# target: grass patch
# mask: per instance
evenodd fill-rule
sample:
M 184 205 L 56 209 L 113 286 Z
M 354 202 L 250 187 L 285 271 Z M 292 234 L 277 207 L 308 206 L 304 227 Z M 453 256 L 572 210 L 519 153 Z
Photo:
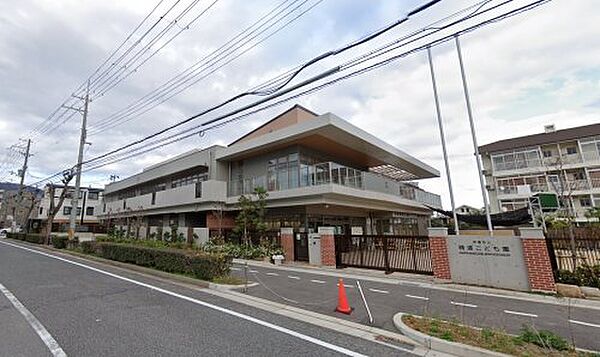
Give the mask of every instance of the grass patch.
M 236 285 L 242 285 L 245 283 L 244 280 L 233 276 L 224 276 L 220 277 L 216 277 L 211 281 L 217 284 Z
M 417 317 L 405 314 L 402 319 L 405 324 L 414 329 L 423 333 L 448 341 L 461 343 L 515 356 L 526 357 L 548 356 L 557 357 L 563 357 L 579 356 L 583 357 L 600 356 L 596 354 L 578 352 L 563 338 L 549 331 L 538 331 L 528 327 L 524 327 L 518 336 L 511 335 L 503 331 L 486 328 L 480 329 L 465 326 L 455 322 L 426 317 Z

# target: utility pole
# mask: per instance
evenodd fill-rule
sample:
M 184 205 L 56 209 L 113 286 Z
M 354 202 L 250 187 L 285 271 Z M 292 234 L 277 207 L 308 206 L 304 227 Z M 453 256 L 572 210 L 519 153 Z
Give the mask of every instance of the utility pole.
M 490 207 L 484 180 L 476 134 L 470 98 L 466 77 L 459 38 L 456 34 L 455 40 L 460 68 L 463 87 L 469 121 L 474 149 L 474 153 L 476 161 L 482 196 L 485 209 L 488 230 L 491 236 L 493 236 L 493 228 L 490 211 Z
M 24 186 L 24 181 L 26 173 L 27 168 L 31 142 L 31 139 L 28 139 L 27 142 L 26 150 L 24 154 L 24 161 L 23 166 L 20 173 L 20 182 L 18 192 L 14 203 L 12 209 L 12 215 L 13 217 L 12 226 L 13 233 L 16 227 L 17 217 L 16 218 L 17 209 L 17 205 L 20 205 L 22 200 L 22 194 Z
M 84 150 L 86 143 L 87 131 L 86 131 L 88 108 L 90 99 L 89 96 L 89 80 L 88 82 L 84 99 L 83 97 L 84 103 L 80 139 L 77 164 L 75 168 L 76 177 L 75 184 L 75 189 L 71 201 L 71 209 L 69 223 L 68 236 L 69 240 L 72 240 L 74 236 L 76 228 L 77 212 L 80 190 L 82 165 Z M 66 186 L 64 189 L 68 189 Z M 82 206 L 82 212 L 84 209 Z

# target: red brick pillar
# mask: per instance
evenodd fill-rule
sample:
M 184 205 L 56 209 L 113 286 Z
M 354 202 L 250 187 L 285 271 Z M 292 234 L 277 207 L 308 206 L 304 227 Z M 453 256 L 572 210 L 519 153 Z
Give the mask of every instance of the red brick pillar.
M 522 241 L 524 259 L 531 291 L 546 292 L 556 292 L 556 288 L 550 260 L 544 235 L 541 228 L 519 228 Z
M 447 246 L 448 232 L 448 228 L 436 227 L 428 227 L 429 244 L 431 255 L 431 259 L 434 277 L 439 279 L 450 280 L 451 276 L 449 259 Z
M 326 266 L 331 266 L 335 267 L 336 265 L 335 241 L 334 234 L 334 227 L 319 227 L 318 232 L 320 236 L 321 250 L 321 265 Z
M 280 235 L 280 239 L 282 248 L 284 252 L 285 261 L 294 261 L 294 235 L 293 228 L 281 228 Z

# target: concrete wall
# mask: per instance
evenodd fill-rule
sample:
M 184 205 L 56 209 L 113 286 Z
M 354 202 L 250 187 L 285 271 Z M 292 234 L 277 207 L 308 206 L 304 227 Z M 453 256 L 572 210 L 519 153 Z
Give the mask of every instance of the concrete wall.
M 521 238 L 513 236 L 505 237 L 475 236 L 451 236 L 447 240 L 451 277 L 454 282 L 468 284 L 503 288 L 526 291 L 530 290 L 527 272 L 527 268 L 525 264 Z

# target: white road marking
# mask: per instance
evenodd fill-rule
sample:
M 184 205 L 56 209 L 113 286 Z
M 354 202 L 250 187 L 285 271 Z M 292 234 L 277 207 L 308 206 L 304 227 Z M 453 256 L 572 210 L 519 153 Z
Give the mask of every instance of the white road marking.
M 385 290 L 382 290 L 370 288 L 368 290 L 372 292 L 380 293 L 385 294 L 389 294 L 389 291 Z
M 156 291 L 174 297 L 214 310 L 260 325 L 277 331 L 323 347 L 349 356 L 362 357 L 367 356 L 345 348 L 298 332 L 272 323 L 219 306 L 177 293 L 173 292 L 169 290 L 145 283 L 81 263 L 43 252 L 7 242 L 0 242 L 0 244 L 8 245 L 20 249 L 28 251 L 71 264 L 108 276 Z
M 597 324 L 586 322 L 575 320 L 571 320 L 570 318 L 569 322 L 575 324 L 583 325 L 584 326 L 600 328 L 600 324 Z
M 231 267 L 230 269 L 234 271 L 239 271 L 242 269 L 235 267 Z
M 249 270 L 250 273 L 260 273 L 256 270 Z
M 314 283 L 324 284 L 326 283 L 325 281 L 313 279 L 314 280 L 309 280 Z
M 279 276 L 279 274 L 270 272 L 269 272 L 267 273 L 266 274 L 266 275 L 273 276 Z
M 407 294 L 406 296 L 405 294 L 406 297 L 416 299 L 427 301 L 430 299 L 427 297 L 418 296 L 412 295 Z
M 509 314 L 522 316 L 536 318 L 539 316 L 536 314 L 527 313 L 523 312 L 508 310 L 504 310 L 504 313 Z
M 34 315 L 11 293 L 4 285 L 0 284 L 0 290 L 13 305 L 21 314 L 38 335 L 50 351 L 53 356 L 58 357 L 66 357 L 66 354 L 56 341 Z
M 460 306 L 464 307 L 477 308 L 477 305 L 465 303 L 463 303 L 451 301 L 450 303 L 453 305 Z
M 301 278 L 297 276 L 293 276 L 289 275 L 287 277 L 291 279 L 300 280 Z

